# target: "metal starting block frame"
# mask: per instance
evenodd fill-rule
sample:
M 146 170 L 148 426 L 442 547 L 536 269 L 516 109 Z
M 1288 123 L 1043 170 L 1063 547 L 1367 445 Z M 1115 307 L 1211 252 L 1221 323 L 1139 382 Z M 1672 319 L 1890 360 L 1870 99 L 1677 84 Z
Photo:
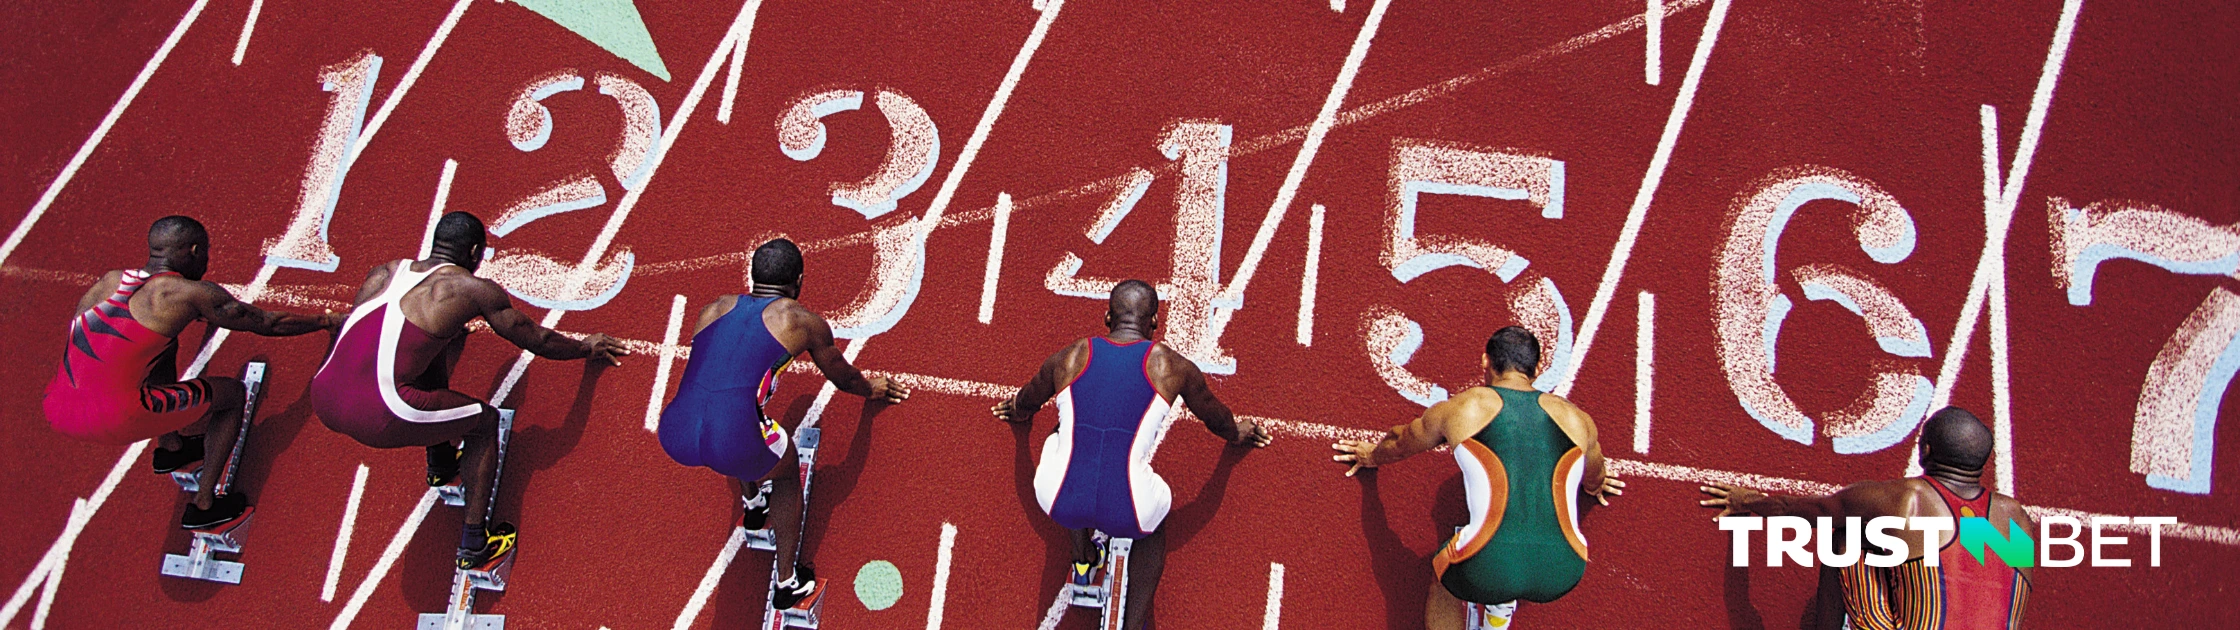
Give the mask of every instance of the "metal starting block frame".
M 215 553 L 240 554 L 242 541 L 254 517 L 253 507 L 248 515 L 223 530 L 194 530 L 187 554 L 166 554 L 159 571 L 166 576 L 213 581 L 236 585 L 240 583 L 245 567 L 241 562 L 216 559 Z M 244 367 L 242 378 L 246 391 L 241 421 L 234 444 L 223 466 L 214 494 L 226 494 L 235 476 L 263 389 L 267 366 L 264 361 L 252 361 Z M 200 488 L 198 477 L 201 467 L 191 472 L 173 471 L 172 478 L 187 492 L 198 492 Z
M 418 616 L 417 630 L 503 630 L 506 622 L 503 615 L 473 613 L 475 590 L 504 591 L 519 550 L 517 546 L 502 563 L 487 571 L 455 570 L 446 613 L 423 613 Z M 499 428 L 497 436 L 497 475 L 493 477 L 490 490 L 492 500 L 486 507 L 485 524 L 490 525 L 490 514 L 494 512 L 495 502 L 514 418 L 514 410 L 499 409 Z M 449 505 L 464 505 L 464 489 L 455 491 L 460 503 L 451 503 L 445 492 L 446 487 L 436 489 Z
M 1105 558 L 1095 585 L 1076 585 L 1069 580 L 1065 586 L 1065 598 L 1070 606 L 1101 609 L 1099 628 L 1103 630 L 1120 630 L 1124 622 L 1127 597 L 1127 574 L 1130 567 L 1130 555 L 1134 539 L 1113 537 L 1099 531 L 1092 534 L 1093 540 L 1105 550 Z
M 769 606 L 767 602 L 774 600 L 781 570 L 774 558 L 771 579 L 761 627 L 767 630 L 784 630 L 788 628 L 817 629 L 821 622 L 821 606 L 826 585 L 826 579 L 818 578 L 815 593 L 795 606 L 781 611 Z M 802 498 L 801 521 L 805 530 L 815 454 L 821 439 L 821 429 L 814 427 L 802 427 L 795 432 L 795 446 L 798 456 Z M 755 549 L 775 551 L 774 529 L 749 530 L 747 545 Z M 798 553 L 800 539 L 798 535 L 795 542 Z

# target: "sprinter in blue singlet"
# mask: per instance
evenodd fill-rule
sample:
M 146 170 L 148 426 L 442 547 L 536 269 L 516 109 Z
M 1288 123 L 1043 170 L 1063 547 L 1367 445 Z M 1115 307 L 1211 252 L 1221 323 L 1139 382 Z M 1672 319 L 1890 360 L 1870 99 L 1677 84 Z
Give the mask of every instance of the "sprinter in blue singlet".
M 836 349 L 829 323 L 797 302 L 803 263 L 798 247 L 784 238 L 760 245 L 752 259 L 750 292 L 744 296 L 725 296 L 703 308 L 692 341 L 692 350 L 678 392 L 663 411 L 658 432 L 663 449 L 680 464 L 706 467 L 731 477 L 739 486 L 748 510 L 740 525 L 760 530 L 772 515 L 778 565 L 785 574 L 771 603 L 774 609 L 784 610 L 814 594 L 815 579 L 809 562 L 794 557 L 801 528 L 802 493 L 789 429 L 768 415 L 765 406 L 791 359 L 805 351 L 838 390 L 876 400 L 899 403 L 910 395 L 907 389 L 882 377 L 865 377 Z M 770 497 L 760 494 L 761 481 L 772 481 Z
M 1016 396 L 991 408 L 996 418 L 1026 424 L 1043 404 L 1054 400 L 1059 411 L 1058 430 L 1045 440 L 1033 486 L 1039 505 L 1061 525 L 1076 531 L 1074 579 L 1081 583 L 1102 561 L 1101 548 L 1091 541 L 1092 531 L 1134 540 L 1125 617 L 1127 628 L 1139 628 L 1150 619 L 1149 611 L 1163 565 L 1164 537 L 1158 530 L 1171 505 L 1171 489 L 1150 467 L 1150 460 L 1174 411 L 1174 402 L 1178 397 L 1213 433 L 1236 446 L 1265 447 L 1271 440 L 1264 428 L 1248 420 L 1240 423 L 1212 393 L 1203 374 L 1190 359 L 1149 337 L 1159 322 L 1157 293 L 1151 284 L 1131 279 L 1114 286 L 1105 320 L 1108 334 L 1076 341 L 1046 360 L 1037 374 Z

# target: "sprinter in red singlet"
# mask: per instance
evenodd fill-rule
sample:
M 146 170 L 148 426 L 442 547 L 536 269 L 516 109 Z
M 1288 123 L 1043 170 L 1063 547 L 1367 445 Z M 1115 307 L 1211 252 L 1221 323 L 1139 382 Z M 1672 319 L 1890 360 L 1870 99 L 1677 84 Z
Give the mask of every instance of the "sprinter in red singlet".
M 1974 414 L 1951 406 L 1932 415 L 1923 425 L 1919 442 L 1925 473 L 1923 477 L 1855 483 L 1832 495 L 1811 497 L 1775 496 L 1728 484 L 1700 488 L 1711 497 L 1700 504 L 1721 509 L 1719 516 L 1744 514 L 1766 516 L 1833 517 L 1840 523 L 1844 517 L 1986 517 L 1994 528 L 2020 527 L 2023 532 L 2037 532 L 2036 524 L 2016 500 L 1982 485 L 1983 468 L 1994 447 L 1991 433 Z M 1861 562 L 1840 571 L 1849 626 L 1857 630 L 1975 630 L 2020 628 L 2030 587 L 2031 567 L 2009 567 L 1996 554 L 1986 553 L 1981 563 L 1961 547 L 1954 531 L 1939 532 L 1939 540 L 1925 542 L 1919 530 L 1892 531 L 1909 546 L 1907 561 L 1895 567 L 1877 568 Z M 1923 559 L 1928 553 L 1938 554 L 1938 566 L 1928 566 Z
M 238 379 L 206 376 L 180 382 L 176 360 L 178 335 L 193 321 L 268 336 L 294 336 L 337 326 L 339 315 L 313 316 L 264 311 L 239 301 L 216 283 L 202 281 L 211 249 L 205 228 L 191 217 L 169 216 L 155 221 L 148 234 L 149 258 L 144 268 L 107 272 L 79 300 L 62 361 L 44 396 L 43 412 L 57 431 L 81 439 L 121 445 L 156 437 L 153 467 L 157 473 L 168 473 L 198 461 L 218 461 L 232 453 L 247 391 Z M 181 526 L 188 529 L 221 528 L 252 513 L 239 493 L 213 494 L 222 465 L 204 465 L 199 475 L 200 487 L 183 516 Z M 180 431 L 205 419 L 204 430 L 189 436 Z

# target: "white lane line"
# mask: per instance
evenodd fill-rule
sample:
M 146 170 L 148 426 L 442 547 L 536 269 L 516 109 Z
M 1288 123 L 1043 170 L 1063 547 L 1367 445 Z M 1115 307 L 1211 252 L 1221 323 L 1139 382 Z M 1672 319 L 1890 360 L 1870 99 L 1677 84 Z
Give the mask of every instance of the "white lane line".
M 828 378 L 822 385 L 818 395 L 795 431 L 818 426 L 826 407 L 837 391 L 836 387 Z M 850 365 L 854 364 L 871 337 L 865 337 L 850 341 L 843 351 L 843 356 Z
M 455 160 L 447 159 L 440 177 L 416 259 L 427 259 L 432 253 L 432 246 L 438 223 L 446 211 L 448 197 L 458 164 Z
M 1065 0 L 1045 0 L 1036 6 L 1040 14 L 1028 37 L 1019 50 L 964 146 L 924 215 L 918 220 L 919 226 L 914 241 L 920 249 L 932 230 L 937 227 L 963 178 L 973 164 L 1021 79 L 1055 20 L 1061 12 Z
M 28 602 L 33 590 L 50 582 L 60 582 L 53 577 L 59 575 L 71 549 L 93 515 L 104 505 L 120 482 L 149 444 L 149 440 L 142 440 L 129 446 L 89 499 L 77 499 L 63 530 L 25 580 L 0 610 L 0 627 L 7 626 Z
M 1610 260 L 1575 339 L 1572 369 L 1554 391 L 1559 395 L 1567 395 L 1582 371 L 1640 232 L 1648 210 L 1668 166 L 1680 133 L 1691 109 L 1709 58 L 1715 46 L 1732 0 L 1714 0 L 1704 27 L 1653 157 L 1635 197 Z
M 356 142 L 351 146 L 340 163 L 347 164 L 353 163 L 371 141 L 411 88 L 462 17 L 473 0 L 458 0 L 410 67 L 402 76 L 375 114 L 364 126 Z
M 353 534 L 370 468 L 361 462 L 356 471 L 354 481 L 346 502 L 320 596 L 321 602 L 332 602 L 335 596 Z
M 45 581 L 29 627 L 33 630 L 43 630 L 51 611 L 52 604 L 65 570 L 69 553 L 74 549 L 74 538 L 62 547 L 57 561 Z M 72 511 L 72 520 L 80 520 L 81 515 L 88 516 L 88 503 L 81 498 L 74 501 Z
M 1235 275 L 1218 301 L 1240 305 L 1242 296 L 1295 197 L 1306 173 L 1328 133 L 1336 126 L 1339 112 L 1371 45 L 1391 0 L 1375 0 L 1316 117 L 1307 130 L 1301 146 Z M 1212 338 L 1218 341 L 1234 313 L 1232 308 L 1216 308 L 1211 322 Z
M 343 609 L 330 626 L 330 630 L 341 630 L 348 627 L 361 610 L 368 599 L 389 572 L 423 522 L 438 497 L 437 489 L 427 488 L 411 513 L 392 537 L 366 579 L 362 580 Z
M 1268 582 L 1268 586 L 1262 630 L 1278 630 L 1284 589 L 1285 566 L 1279 563 L 1271 563 Z
M 982 324 L 990 323 L 992 319 L 1003 254 L 1006 247 L 1007 235 L 1013 203 L 1009 193 L 999 193 L 994 210 L 993 224 L 983 278 L 983 284 L 977 319 Z
M 253 0 L 247 14 L 246 19 L 240 32 L 239 39 L 233 53 L 231 60 L 232 65 L 239 66 L 243 62 L 246 50 L 250 41 L 263 5 L 263 0 Z
M 1321 255 L 1325 209 L 1322 204 L 1314 204 L 1310 217 L 1304 265 L 1302 276 L 1295 339 L 1300 346 L 1311 346 L 1315 305 Z
M 2045 120 L 2073 35 L 2082 0 L 2066 0 L 2035 89 L 2015 156 L 2006 175 L 1995 180 L 1997 154 L 1995 110 L 1985 104 L 1979 109 L 1985 130 L 1986 181 L 1986 193 L 1995 182 L 2000 192 L 1996 200 L 1986 199 L 1986 246 L 1980 258 L 1958 321 L 1940 367 L 1930 409 L 1932 413 L 1948 404 L 1961 367 L 1989 292 L 1989 286 L 1995 275 L 2003 282 L 2005 245 L 2014 211 L 2041 140 Z M 1913 449 L 1908 466 L 1908 475 L 1919 475 L 1918 449 Z
M 675 630 L 687 630 L 695 621 L 746 540 L 746 530 L 742 527 L 735 527 L 726 543 L 702 578 L 686 605 L 680 612 L 672 627 Z
M 679 337 L 687 300 L 681 293 L 673 297 L 669 318 L 664 334 L 664 341 L 660 347 L 652 389 L 644 418 L 644 429 L 649 432 L 656 432 L 659 426 L 662 404 L 666 396 Z
M 945 610 L 945 603 L 953 557 L 953 548 L 958 529 L 952 524 L 944 522 L 942 527 L 931 593 L 927 630 L 940 630 Z
M 1633 448 L 1636 453 L 1645 455 L 1650 452 L 1654 370 L 1654 327 L 1655 295 L 1643 290 L 1637 297 L 1637 324 L 1635 370 L 1636 389 L 1635 394 L 1635 415 L 1633 437 Z
M 728 125 L 730 120 L 739 86 L 756 14 L 758 14 L 761 0 L 751 0 L 745 19 L 737 27 L 737 36 L 735 41 L 730 47 L 730 56 L 725 89 L 721 97 L 716 117 L 719 122 Z
M 1069 608 L 1065 589 L 1061 587 L 1051 606 L 1047 610 L 1045 615 L 1038 626 L 1038 630 L 1053 630 L 1062 619 L 1065 612 Z
M 1661 80 L 1662 36 L 1662 26 L 1664 15 L 1664 0 L 1648 0 L 1645 14 L 1645 80 L 1648 85 L 1659 85 Z
M 0 263 L 4 263 L 22 242 L 32 227 L 39 221 L 96 148 L 100 145 L 112 128 L 205 8 L 209 0 L 196 0 L 95 129 L 37 201 L 0 246 Z

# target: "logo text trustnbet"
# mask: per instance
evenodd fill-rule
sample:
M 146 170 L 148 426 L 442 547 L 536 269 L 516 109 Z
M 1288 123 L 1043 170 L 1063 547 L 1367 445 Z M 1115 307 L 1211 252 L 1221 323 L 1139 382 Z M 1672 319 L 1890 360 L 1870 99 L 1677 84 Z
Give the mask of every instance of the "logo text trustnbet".
M 1835 520 L 1829 517 L 1806 518 L 1791 516 L 1729 516 L 1719 518 L 1719 529 L 1733 532 L 1732 567 L 1748 567 L 1751 532 L 1764 532 L 1766 565 L 1781 567 L 1785 557 L 1799 566 L 1815 566 L 1850 567 L 1863 559 L 1871 567 L 1894 567 L 1906 562 L 1906 543 L 1892 532 L 1906 530 L 1920 531 L 1931 540 L 1941 539 L 1937 532 L 1955 532 L 1955 519 L 1948 517 L 1907 517 L 1885 516 L 1868 519 L 1844 517 L 1842 554 L 1835 551 Z M 2088 527 L 2071 516 L 2049 515 L 2040 519 L 2038 541 L 2010 519 L 2004 535 L 1984 517 L 1957 518 L 1958 543 L 1979 563 L 1986 562 L 1986 549 L 2011 567 L 2071 567 L 2080 565 L 2089 553 L 2092 567 L 2131 567 L 2131 558 L 2110 557 L 2108 547 L 2128 544 L 2128 537 L 2103 531 L 2107 526 L 2134 525 L 2148 527 L 2149 566 L 2160 567 L 2160 526 L 2176 524 L 2176 517 L 2120 517 L 2096 516 L 2089 518 L 2090 543 L 2080 541 Z M 1939 566 L 1939 554 L 1933 551 L 1922 556 L 1926 566 Z M 1889 553 L 1865 553 L 1862 548 L 1862 535 L 1866 543 Z M 2055 547 L 2068 547 L 2067 558 L 2055 558 Z M 2066 536 L 2054 536 L 2055 525 L 2066 525 Z

